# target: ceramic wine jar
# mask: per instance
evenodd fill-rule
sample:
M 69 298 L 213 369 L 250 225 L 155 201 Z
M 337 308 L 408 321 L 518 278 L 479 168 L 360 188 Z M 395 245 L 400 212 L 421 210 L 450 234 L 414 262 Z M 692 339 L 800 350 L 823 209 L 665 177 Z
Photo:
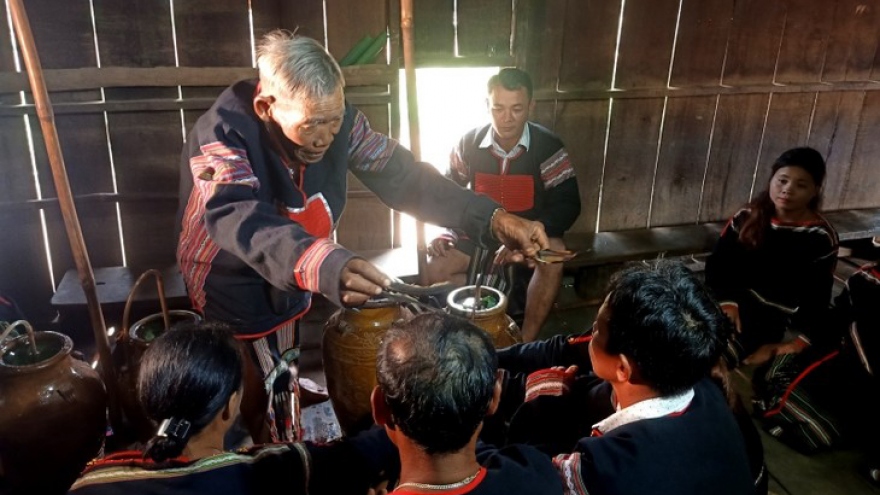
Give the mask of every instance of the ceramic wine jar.
M 0 338 L 0 490 L 5 494 L 63 494 L 88 462 L 100 453 L 107 430 L 107 394 L 101 377 L 88 363 L 72 356 L 73 342 L 64 334 L 48 331 L 34 332 L 28 323 L 22 320 L 11 324 Z M 7 338 L 16 327 L 26 327 L 27 334 L 12 338 Z

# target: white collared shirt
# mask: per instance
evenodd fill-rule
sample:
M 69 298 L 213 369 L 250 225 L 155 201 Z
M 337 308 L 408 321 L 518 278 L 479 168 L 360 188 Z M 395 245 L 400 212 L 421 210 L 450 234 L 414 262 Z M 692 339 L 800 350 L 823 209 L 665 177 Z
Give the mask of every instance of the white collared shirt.
M 502 176 L 507 172 L 509 160 L 520 154 L 519 146 L 528 151 L 530 144 L 530 133 L 528 121 L 520 138 L 516 145 L 508 153 L 502 149 L 494 139 L 494 129 L 491 127 L 478 147 L 482 149 L 491 148 L 496 155 L 502 158 L 501 171 Z
M 616 412 L 594 425 L 593 430 L 605 434 L 616 428 L 641 420 L 659 418 L 684 411 L 690 404 L 695 394 L 694 390 L 691 388 L 682 393 L 673 396 L 653 398 L 639 402 L 623 409 L 619 409 L 619 404 Z

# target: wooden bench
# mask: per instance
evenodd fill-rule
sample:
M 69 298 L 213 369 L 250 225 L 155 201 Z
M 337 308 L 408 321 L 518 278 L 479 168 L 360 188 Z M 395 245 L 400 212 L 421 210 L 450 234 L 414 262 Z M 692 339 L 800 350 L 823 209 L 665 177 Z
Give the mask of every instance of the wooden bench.
M 660 257 L 669 257 L 704 254 L 711 252 L 726 222 L 712 222 L 700 224 L 636 229 L 623 231 L 582 234 L 569 234 L 565 236 L 566 247 L 572 251 L 585 251 L 565 264 L 566 268 L 574 269 L 602 264 L 644 260 Z M 841 242 L 873 237 L 880 235 L 880 208 L 872 209 L 844 210 L 829 212 L 823 214 L 838 232 Z
M 714 222 L 701 224 L 660 227 L 622 231 L 565 235 L 567 248 L 584 252 L 566 263 L 566 268 L 574 269 L 591 266 L 649 259 L 660 256 L 669 257 L 703 254 L 711 251 L 721 232 L 725 222 Z M 142 272 L 128 267 L 107 267 L 94 269 L 97 296 L 102 307 L 121 310 L 136 280 Z M 880 208 L 828 212 L 824 215 L 837 228 L 841 241 L 874 237 L 880 235 Z M 389 275 L 411 281 L 419 274 L 415 247 L 400 247 L 391 249 L 363 251 L 358 253 Z M 65 274 L 51 302 L 61 313 L 86 311 L 86 300 L 76 270 L 72 269 Z M 175 265 L 162 269 L 166 298 L 170 307 L 186 307 L 189 303 L 181 276 Z M 155 283 L 149 279 L 143 283 L 133 298 L 134 303 L 159 307 Z

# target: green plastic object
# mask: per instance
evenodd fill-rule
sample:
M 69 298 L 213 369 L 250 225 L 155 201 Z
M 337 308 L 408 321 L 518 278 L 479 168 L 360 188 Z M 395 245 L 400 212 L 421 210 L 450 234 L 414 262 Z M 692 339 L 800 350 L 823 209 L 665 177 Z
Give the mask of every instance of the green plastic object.
M 339 66 L 346 66 L 354 64 L 357 59 L 369 48 L 372 43 L 373 39 L 370 35 L 366 35 L 358 41 L 352 48 L 339 62 Z
M 376 37 L 370 44 L 369 46 L 357 60 L 352 65 L 359 65 L 372 63 L 376 57 L 386 45 L 387 39 L 387 33 L 383 32 Z

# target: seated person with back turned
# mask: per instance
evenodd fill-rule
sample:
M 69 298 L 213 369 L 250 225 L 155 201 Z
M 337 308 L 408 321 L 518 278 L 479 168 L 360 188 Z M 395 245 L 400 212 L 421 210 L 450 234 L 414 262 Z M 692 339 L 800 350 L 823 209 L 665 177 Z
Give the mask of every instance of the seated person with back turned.
M 612 276 L 608 293 L 590 333 L 575 337 L 559 336 L 544 341 L 515 345 L 499 351 L 499 365 L 509 370 L 530 373 L 525 381 L 506 375 L 502 415 L 511 413 L 510 440 L 533 443 L 553 455 L 567 494 L 753 494 L 758 481 L 750 467 L 745 440 L 720 387 L 710 378 L 732 329 L 715 301 L 691 271 L 680 262 L 660 261 L 628 267 Z
M 531 79 L 525 71 L 506 67 L 489 79 L 487 100 L 492 123 L 473 130 L 463 136 L 452 152 L 447 176 L 459 184 L 497 201 L 508 211 L 543 224 L 552 250 L 564 250 L 563 235 L 572 225 L 580 213 L 580 196 L 573 166 L 561 140 L 547 128 L 527 120 L 534 105 Z M 552 307 L 561 284 L 563 264 L 529 264 L 535 268 L 527 289 L 522 333 L 524 342 L 532 341 L 536 338 Z M 449 281 L 463 286 L 474 249 L 473 242 L 454 229 L 430 242 L 427 274 L 429 283 Z
M 426 313 L 394 325 L 384 336 L 377 359 L 377 385 L 371 397 L 374 419 L 383 426 L 400 451 L 401 464 L 400 481 L 394 490 L 394 494 L 416 494 L 435 493 L 484 495 L 493 494 L 562 494 L 562 486 L 549 457 L 534 448 L 526 446 L 510 446 L 500 450 L 478 444 L 478 436 L 485 416 L 492 413 L 497 406 L 501 391 L 494 346 L 486 333 L 465 319 L 447 314 Z
M 549 246 L 542 224 L 506 212 L 498 203 L 447 180 L 428 164 L 416 162 L 411 152 L 389 137 L 372 130 L 364 114 L 345 99 L 343 73 L 334 59 L 318 41 L 283 31 L 271 31 L 257 45 L 258 79 L 239 81 L 222 92 L 212 107 L 195 122 L 182 153 L 177 260 L 193 307 L 207 319 L 228 322 L 239 331 L 238 338 L 248 342 L 251 357 L 241 413 L 255 442 L 298 439 L 301 432 L 296 423 L 299 393 L 295 365 L 298 354 L 298 322 L 310 308 L 312 293 L 320 293 L 337 306 L 358 307 L 390 285 L 391 279 L 366 260 L 333 241 L 333 235 L 346 205 L 348 176 L 350 172 L 390 207 L 410 213 L 429 223 L 463 229 L 482 246 L 500 242 L 514 250 L 519 260 Z
M 379 481 L 383 470 L 396 471 L 399 464 L 396 450 L 382 429 L 377 427 L 350 438 L 326 445 L 303 443 L 281 443 L 260 445 L 233 452 L 223 451 L 224 436 L 237 416 L 243 392 L 244 348 L 229 327 L 222 323 L 201 322 L 176 326 L 156 339 L 143 355 L 138 380 L 138 397 L 147 415 L 160 426 L 143 451 L 120 452 L 92 462 L 72 487 L 70 493 L 77 495 L 117 495 L 180 494 L 242 495 L 278 492 L 296 494 L 343 494 L 366 495 L 373 484 Z

